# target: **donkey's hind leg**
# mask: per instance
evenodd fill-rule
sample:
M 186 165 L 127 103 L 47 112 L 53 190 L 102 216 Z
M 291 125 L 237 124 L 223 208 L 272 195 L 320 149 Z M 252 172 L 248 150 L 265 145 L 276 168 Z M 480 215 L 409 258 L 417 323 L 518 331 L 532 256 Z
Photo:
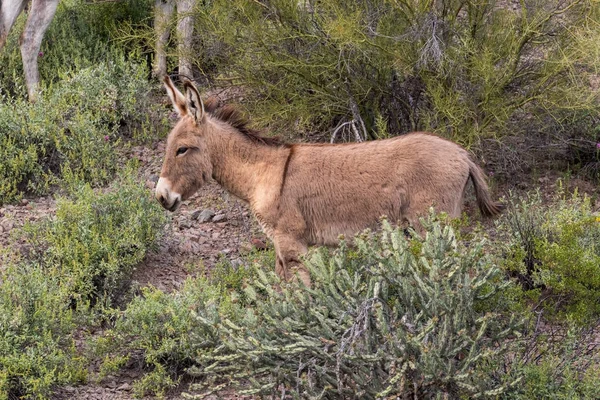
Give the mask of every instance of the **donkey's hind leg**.
M 288 281 L 298 278 L 308 287 L 312 286 L 309 271 L 300 260 L 300 255 L 307 253 L 307 246 L 296 239 L 286 235 L 275 235 L 274 240 L 277 260 L 276 263 L 276 272 L 281 279 Z

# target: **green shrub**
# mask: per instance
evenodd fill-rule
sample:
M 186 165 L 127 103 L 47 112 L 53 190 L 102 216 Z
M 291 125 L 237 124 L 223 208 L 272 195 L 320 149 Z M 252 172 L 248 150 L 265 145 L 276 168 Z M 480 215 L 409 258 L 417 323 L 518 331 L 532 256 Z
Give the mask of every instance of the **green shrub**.
M 25 250 L 21 256 L 14 252 L 4 255 L 0 272 L 0 375 L 0 398 L 28 397 L 47 397 L 55 385 L 76 383 L 86 379 L 86 357 L 81 348 L 76 346 L 75 331 L 80 335 L 106 310 L 102 307 L 90 308 L 92 304 L 110 305 L 112 299 L 120 294 L 133 269 L 158 237 L 165 220 L 164 213 L 142 185 L 136 184 L 131 176 L 106 193 L 95 192 L 88 186 L 81 186 L 70 199 L 59 199 L 55 217 L 26 227 L 23 235 Z
M 0 157 L 3 161 L 0 165 L 0 204 L 17 200 L 24 194 L 41 194 L 47 192 L 49 185 L 65 174 L 95 185 L 107 183 L 118 167 L 116 147 L 124 135 L 139 137 L 138 129 L 148 129 L 149 116 L 153 114 L 146 98 L 148 87 L 145 78 L 146 71 L 143 66 L 132 64 L 121 59 L 116 62 L 104 63 L 82 70 L 73 75 L 65 76 L 48 95 L 33 104 L 20 100 L 0 104 Z
M 518 276 L 524 286 L 526 296 L 540 302 L 548 316 L 553 317 L 565 318 L 581 323 L 585 323 L 600 316 L 600 223 L 597 216 L 592 214 L 590 197 L 578 195 L 576 191 L 572 196 L 564 195 L 557 196 L 550 205 L 542 205 L 539 193 L 531 194 L 523 201 L 511 200 L 511 205 L 506 213 L 499 221 L 500 250 L 502 254 L 504 267 L 510 272 Z
M 27 240 L 31 248 L 31 255 L 45 265 L 55 266 L 71 281 L 70 286 L 71 294 L 85 299 L 108 295 L 110 299 L 118 294 L 123 284 L 151 246 L 157 239 L 165 222 L 165 214 L 144 187 L 134 183 L 134 177 L 119 184 L 116 190 L 100 194 L 95 191 L 88 185 L 83 185 L 69 198 L 58 199 L 56 217 L 43 223 L 27 227 Z
M 142 361 L 148 372 L 134 384 L 135 391 L 142 396 L 147 393 L 158 395 L 177 381 L 178 374 L 191 365 L 197 354 L 211 350 L 219 345 L 217 325 L 221 318 L 219 310 L 221 304 L 230 301 L 218 285 L 212 286 L 205 278 L 187 279 L 180 292 L 168 294 L 153 288 L 143 289 L 142 295 L 134 298 L 123 312 L 117 312 L 115 326 L 96 342 L 96 354 L 104 358 L 102 376 L 114 371 L 110 361 L 116 356 L 127 358 L 142 351 Z
M 254 269 L 244 265 L 255 262 L 270 266 L 274 264 L 273 252 L 255 251 L 249 253 L 241 265 L 234 265 L 223 257 L 206 275 L 187 279 L 180 291 L 167 294 L 155 288 L 143 288 L 140 296 L 135 297 L 123 311 L 115 311 L 115 325 L 96 341 L 96 354 L 104 359 L 101 376 L 118 371 L 121 366 L 114 364 L 113 359 L 124 359 L 141 354 L 143 363 L 147 371 L 134 385 L 136 394 L 140 396 L 150 393 L 160 396 L 166 389 L 176 384 L 184 370 L 192 365 L 198 354 L 212 351 L 220 345 L 220 338 L 218 324 L 224 316 L 236 320 L 241 318 L 248 300 L 243 289 L 248 281 L 254 279 Z
M 402 229 L 393 229 L 385 221 L 381 234 L 366 234 L 356 238 L 356 251 L 351 251 L 344 245 L 331 256 L 326 250 L 317 252 L 305 262 L 313 277 L 314 287 L 306 291 L 296 285 L 282 287 L 275 275 L 258 270 L 258 279 L 247 284 L 246 293 L 254 302 L 242 319 L 223 316 L 218 326 L 222 344 L 213 351 L 199 355 L 190 373 L 203 379 L 195 388 L 212 394 L 224 387 L 239 389 L 238 393 L 299 397 L 344 398 L 370 398 L 414 396 L 421 398 L 451 398 L 498 395 L 520 379 L 499 383 L 489 378 L 483 367 L 501 358 L 507 346 L 506 339 L 518 334 L 513 318 L 490 311 L 476 311 L 479 302 L 502 293 L 506 285 L 498 281 L 501 272 L 482 252 L 482 243 L 475 243 L 468 249 L 457 243 L 452 228 L 429 220 L 425 240 L 407 240 Z
M 151 392 L 158 394 L 175 383 L 184 369 L 204 382 L 191 390 L 217 393 L 224 388 L 263 395 L 276 392 L 297 397 L 320 395 L 327 398 L 341 395 L 365 398 L 411 394 L 421 397 L 500 394 L 520 378 L 507 377 L 502 384 L 488 377 L 488 372 L 501 360 L 508 343 L 502 340 L 518 334 L 514 320 L 491 310 L 508 287 L 501 280 L 500 272 L 482 252 L 482 242 L 465 249 L 455 239 L 453 230 L 435 221 L 428 221 L 426 239 L 406 239 L 402 230 L 391 228 L 386 222 L 380 235 L 367 233 L 357 238 L 353 250 L 344 245 L 331 256 L 326 250 L 317 251 L 306 262 L 314 279 L 314 288 L 306 290 L 296 285 L 283 286 L 273 272 L 265 273 L 262 268 L 272 269 L 272 253 L 251 253 L 248 259 L 256 261 L 254 270 L 221 261 L 210 277 L 189 278 L 180 292 L 167 294 L 155 289 L 146 289 L 121 312 L 117 312 L 115 326 L 98 340 L 96 350 L 100 356 L 106 355 L 105 373 L 115 372 L 121 365 L 112 361 L 141 355 L 150 373 L 134 385 L 139 395 Z
M 536 399 L 596 399 L 600 390 L 600 362 L 597 339 L 597 327 L 585 328 L 562 326 L 557 324 L 546 326 L 539 324 L 539 319 L 531 333 L 513 351 L 513 360 L 505 369 L 523 376 L 522 384 L 515 387 L 500 398 L 517 400 Z
M 70 288 L 53 267 L 48 268 L 37 264 L 20 263 L 13 265 L 3 265 L 0 269 L 0 338 L 0 399 L 10 399 L 22 396 L 29 397 L 45 397 L 49 394 L 53 385 L 80 382 L 86 379 L 85 359 L 78 355 L 72 335 L 85 312 L 83 307 L 75 314 L 70 307 Z

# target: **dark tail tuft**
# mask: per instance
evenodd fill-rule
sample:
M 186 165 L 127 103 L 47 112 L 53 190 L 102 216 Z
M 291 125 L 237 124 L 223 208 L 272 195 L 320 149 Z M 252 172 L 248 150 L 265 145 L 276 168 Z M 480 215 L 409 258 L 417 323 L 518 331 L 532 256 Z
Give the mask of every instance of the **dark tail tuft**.
M 486 182 L 486 178 L 480 167 L 470 160 L 469 159 L 470 175 L 474 185 L 478 206 L 483 216 L 492 217 L 500 214 L 504 210 L 504 205 L 498 202 L 493 201 L 490 196 L 489 188 Z

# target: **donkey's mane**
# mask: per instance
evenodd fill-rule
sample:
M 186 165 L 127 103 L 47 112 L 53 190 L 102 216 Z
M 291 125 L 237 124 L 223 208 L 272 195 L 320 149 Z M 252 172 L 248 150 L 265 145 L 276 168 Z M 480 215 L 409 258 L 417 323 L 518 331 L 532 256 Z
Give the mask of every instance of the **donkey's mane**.
M 255 143 L 271 146 L 285 146 L 286 144 L 278 137 L 266 137 L 261 135 L 260 132 L 249 127 L 249 122 L 235 106 L 227 104 L 223 106 L 219 106 L 219 100 L 214 96 L 208 98 L 204 103 L 205 111 L 209 113 L 212 117 L 228 124 L 234 128 L 244 136 Z

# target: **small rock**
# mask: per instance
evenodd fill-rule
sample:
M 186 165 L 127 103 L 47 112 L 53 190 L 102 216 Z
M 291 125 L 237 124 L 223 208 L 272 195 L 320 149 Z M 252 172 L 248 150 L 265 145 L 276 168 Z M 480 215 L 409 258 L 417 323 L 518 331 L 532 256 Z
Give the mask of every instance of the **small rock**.
M 148 180 L 154 183 L 157 183 L 159 179 L 159 176 L 157 175 L 151 175 Z
M 29 204 L 29 201 L 28 200 L 23 198 L 24 199 L 22 199 L 20 204 L 23 206 L 25 206 Z
M 222 254 L 227 255 L 231 253 L 232 253 L 233 250 L 229 248 L 225 248 L 227 249 L 223 249 L 221 252 Z
M 189 229 L 191 227 L 191 223 L 190 222 L 186 220 L 183 220 L 179 222 L 179 228 L 182 229 Z
M 214 232 L 212 235 L 212 239 L 215 240 L 219 238 L 220 234 L 219 232 Z
M 131 384 L 125 383 L 116 388 L 118 389 L 116 390 L 123 391 L 130 391 L 132 388 Z
M 2 228 L 3 226 L 4 231 L 8 231 L 12 230 L 14 226 L 14 222 L 10 221 L 11 220 L 7 220 L 2 223 Z
M 155 183 L 149 180 L 148 179 L 145 183 L 145 186 L 149 189 L 154 189 L 155 187 Z
M 242 266 L 243 265 L 243 261 L 239 258 L 238 258 L 231 260 L 231 263 L 232 267 L 236 268 L 236 269 Z
M 205 243 L 207 239 L 205 237 L 201 236 L 193 236 L 191 239 L 197 243 L 199 244 L 203 244 Z
M 225 222 L 227 220 L 227 216 L 224 214 L 218 214 L 213 217 L 212 221 L 216 223 L 221 222 Z
M 199 217 L 201 212 L 200 210 L 196 210 L 190 214 L 190 218 L 193 220 L 197 220 Z
M 200 223 L 203 223 L 211 221 L 215 214 L 212 210 L 208 209 L 201 211 L 197 218 Z
M 117 382 L 113 379 L 110 380 L 106 382 L 106 384 L 107 387 L 113 389 L 117 387 Z

